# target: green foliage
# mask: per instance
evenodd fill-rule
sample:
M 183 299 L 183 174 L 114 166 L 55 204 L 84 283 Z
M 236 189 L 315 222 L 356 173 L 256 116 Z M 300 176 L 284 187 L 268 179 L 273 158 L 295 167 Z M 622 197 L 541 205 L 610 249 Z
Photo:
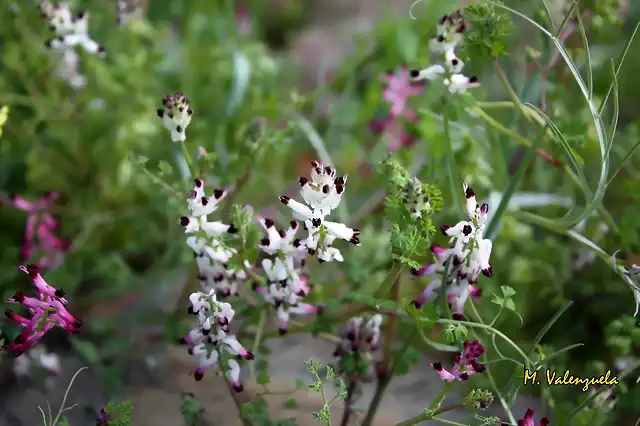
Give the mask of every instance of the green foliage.
M 116 402 L 110 401 L 105 408 L 105 412 L 109 415 L 108 426 L 131 426 L 131 417 L 133 410 L 133 404 L 129 401 L 124 401 Z
M 392 252 L 392 258 L 412 269 L 417 269 L 421 266 L 421 262 L 429 255 L 431 242 L 435 229 L 431 221 L 431 216 L 442 209 L 443 202 L 439 191 L 435 186 L 423 183 L 411 175 L 407 169 L 396 159 L 390 157 L 381 164 L 389 181 L 388 194 L 385 204 L 385 216 L 390 225 Z
M 191 393 L 186 393 L 181 395 L 182 400 L 181 409 L 184 419 L 188 426 L 196 426 L 198 421 L 205 410 L 200 403 L 196 400 L 194 395 Z
M 514 33 L 515 29 L 512 19 L 509 13 L 489 2 L 482 0 L 477 3 L 471 3 L 466 6 L 464 10 L 464 19 L 469 23 L 469 28 L 465 34 L 465 39 L 463 47 L 463 51 L 466 56 L 477 62 L 484 60 L 496 59 L 509 54 L 509 48 L 508 37 Z M 498 3 L 503 4 L 499 0 Z

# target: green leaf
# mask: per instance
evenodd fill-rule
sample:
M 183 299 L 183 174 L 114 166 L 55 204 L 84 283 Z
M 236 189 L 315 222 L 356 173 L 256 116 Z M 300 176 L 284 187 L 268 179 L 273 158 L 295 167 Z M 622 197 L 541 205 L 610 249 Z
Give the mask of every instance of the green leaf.
M 269 383 L 270 382 L 270 378 L 268 375 L 262 374 L 263 375 L 258 375 L 256 379 L 257 384 L 261 385 L 265 385 Z
M 501 290 L 503 295 L 505 298 L 509 298 L 515 295 L 516 293 L 514 289 L 508 286 L 501 286 Z

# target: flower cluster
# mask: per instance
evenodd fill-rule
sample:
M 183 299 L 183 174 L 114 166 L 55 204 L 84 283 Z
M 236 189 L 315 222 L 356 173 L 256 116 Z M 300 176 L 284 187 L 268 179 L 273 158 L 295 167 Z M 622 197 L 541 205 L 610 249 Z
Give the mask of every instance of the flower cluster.
M 139 19 L 143 13 L 145 0 L 116 0 L 116 17 L 118 25 L 124 26 L 135 20 Z
M 22 304 L 30 314 L 31 318 L 21 316 L 10 309 L 6 310 L 6 316 L 12 321 L 22 327 L 23 331 L 10 343 L 4 346 L 3 351 L 7 352 L 11 357 L 16 358 L 31 348 L 51 329 L 55 326 L 61 327 L 71 333 L 77 333 L 83 323 L 67 311 L 66 306 L 68 302 L 64 297 L 64 292 L 48 284 L 41 275 L 37 266 L 30 264 L 25 267 L 21 265 L 19 269 L 30 276 L 37 292 L 37 297 L 29 297 L 20 292 L 16 293 L 13 297 L 6 299 L 7 303 Z
M 431 211 L 431 206 L 429 203 L 429 197 L 424 185 L 417 177 L 413 176 L 408 181 L 405 187 L 402 188 L 403 202 L 406 207 L 409 211 L 411 217 L 415 219 L 422 217 L 423 213 L 429 214 Z
M 103 57 L 105 53 L 104 47 L 92 39 L 88 33 L 88 23 L 89 13 L 83 12 L 73 15 L 68 2 L 54 3 L 47 1 L 41 1 L 39 7 L 41 16 L 48 24 L 56 36 L 46 41 L 45 46 L 60 53 L 56 61 L 57 75 L 74 88 L 83 88 L 86 84 L 86 77 L 79 72 L 79 55 L 75 50 L 75 46 L 81 46 L 86 51 Z
M 376 133 L 381 134 L 388 139 L 388 148 L 391 153 L 404 146 L 409 146 L 414 144 L 416 137 L 406 132 L 403 119 L 413 123 L 417 120 L 417 116 L 415 112 L 406 105 L 409 97 L 417 95 L 422 91 L 424 85 L 410 81 L 408 69 L 402 68 L 399 73 L 392 73 L 383 75 L 383 80 L 387 86 L 383 92 L 383 98 L 391 104 L 391 108 L 388 116 L 380 120 L 373 120 L 370 124 L 370 129 Z
M 217 301 L 215 291 L 212 290 L 208 293 L 198 292 L 190 294 L 188 312 L 198 318 L 198 325 L 179 341 L 182 345 L 190 345 L 189 354 L 199 357 L 199 365 L 194 372 L 194 376 L 197 382 L 202 379 L 206 369 L 215 365 L 222 359 L 224 350 L 240 359 L 253 360 L 255 356 L 243 347 L 229 329 L 230 324 L 235 314 L 230 303 Z M 240 381 L 240 367 L 236 359 L 227 359 L 228 368 L 225 373 L 236 392 L 240 392 L 244 389 Z
M 238 283 L 248 279 L 246 271 L 231 269 L 227 263 L 236 252 L 233 248 L 226 246 L 223 240 L 223 236 L 237 233 L 237 228 L 232 224 L 227 225 L 217 221 L 209 221 L 207 217 L 217 210 L 219 203 L 228 195 L 228 191 L 221 189 L 215 189 L 210 197 L 204 194 L 204 181 L 200 179 L 195 179 L 193 188 L 190 192 L 187 200 L 189 215 L 180 217 L 180 222 L 187 234 L 195 234 L 189 236 L 186 241 L 187 245 L 193 250 L 198 269 L 198 278 L 202 290 L 206 293 L 214 291 L 221 297 L 238 294 Z
M 186 139 L 186 129 L 189 125 L 191 121 L 193 113 L 190 100 L 181 92 L 178 92 L 174 95 L 166 95 L 162 100 L 164 108 L 157 110 L 157 114 L 162 120 L 163 125 L 170 133 L 173 142 L 184 142 Z
M 437 64 L 433 65 L 421 70 L 411 70 L 410 75 L 413 81 L 434 80 L 444 77 L 443 83 L 447 86 L 450 93 L 464 93 L 467 89 L 472 88 L 479 87 L 479 83 L 477 77 L 468 77 L 462 74 L 462 70 L 464 66 L 464 62 L 456 56 L 455 51 L 456 47 L 463 41 L 466 25 L 462 13 L 458 10 L 450 15 L 446 15 L 441 18 L 437 30 L 437 35 L 430 40 L 430 48 L 432 52 L 443 55 L 445 65 Z
M 341 339 L 333 353 L 334 357 L 342 358 L 348 355 L 360 357 L 359 359 L 367 361 L 368 365 L 367 377 L 372 376 L 374 369 L 374 354 L 379 348 L 378 344 L 380 339 L 381 332 L 380 328 L 382 323 L 383 317 L 379 313 L 367 318 L 360 316 L 351 318 L 348 322 L 342 334 Z
M 49 211 L 54 202 L 59 198 L 59 193 L 47 193 L 37 201 L 30 201 L 18 195 L 11 195 L 9 202 L 13 207 L 28 214 L 20 257 L 22 262 L 31 262 L 42 268 L 52 269 L 57 267 L 63 262 L 64 254 L 70 250 L 70 240 L 60 238 L 55 234 L 59 229 L 60 224 Z
M 415 276 L 430 276 L 443 273 L 447 263 L 450 263 L 447 279 L 447 300 L 457 318 L 461 318 L 464 310 L 464 306 L 469 296 L 479 297 L 482 291 L 475 286 L 480 273 L 490 278 L 492 275 L 492 268 L 489 262 L 492 248 L 491 240 L 483 238 L 484 229 L 489 207 L 487 203 L 480 205 L 476 202 L 475 192 L 464 182 L 463 189 L 465 194 L 468 219 L 459 222 L 454 226 L 442 225 L 441 230 L 449 239 L 450 247 L 446 248 L 433 244 L 431 249 L 436 262 L 413 272 Z M 443 281 L 437 275 L 413 304 L 420 309 L 427 301 L 438 298 L 438 291 Z
M 281 196 L 280 201 L 292 209 L 295 218 L 304 222 L 304 226 L 308 233 L 307 238 L 299 243 L 305 247 L 310 255 L 316 255 L 320 262 L 336 260 L 343 261 L 342 253 L 332 245 L 336 238 L 346 240 L 355 245 L 361 244 L 358 237 L 360 230 L 352 229 L 341 223 L 326 221 L 325 217 L 338 207 L 346 187 L 347 175 L 336 177 L 336 170 L 317 161 L 312 161 L 311 180 L 301 176 L 298 181 L 301 188 L 300 193 L 307 205 L 299 202 L 287 196 Z
M 533 409 L 528 409 L 525 415 L 522 419 L 518 420 L 518 426 L 535 426 L 534 413 Z M 539 420 L 538 426 L 547 426 L 551 423 L 548 417 L 544 417 Z M 507 426 L 507 423 L 502 423 L 501 426 Z
M 471 341 L 466 340 L 463 344 L 463 348 L 461 352 L 454 355 L 454 365 L 450 371 L 446 370 L 440 362 L 430 363 L 430 365 L 438 374 L 443 381 L 448 382 L 456 380 L 463 381 L 468 380 L 471 375 L 484 372 L 486 368 L 483 364 L 479 363 L 478 359 L 485 353 L 485 349 L 477 340 Z

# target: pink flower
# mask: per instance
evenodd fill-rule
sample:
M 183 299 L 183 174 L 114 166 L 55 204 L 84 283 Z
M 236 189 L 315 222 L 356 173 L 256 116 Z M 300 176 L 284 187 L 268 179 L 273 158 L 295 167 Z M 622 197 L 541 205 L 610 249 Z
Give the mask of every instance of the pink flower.
M 406 104 L 409 97 L 417 95 L 422 91 L 423 86 L 418 84 L 412 83 L 409 78 L 409 72 L 406 68 L 402 68 L 398 74 L 385 74 L 382 78 L 387 83 L 387 87 L 383 90 L 383 98 L 391 103 L 391 117 L 394 118 L 404 116 L 412 120 L 415 119 L 415 114 L 411 109 L 407 108 Z
M 69 313 L 65 306 L 68 302 L 64 297 L 64 292 L 48 284 L 41 275 L 36 265 L 30 264 L 25 267 L 21 265 L 19 269 L 30 276 L 32 280 L 37 293 L 37 297 L 29 297 L 20 292 L 16 293 L 13 297 L 6 299 L 7 303 L 20 304 L 24 306 L 32 318 L 23 317 L 9 308 L 5 313 L 8 319 L 24 329 L 11 343 L 4 346 L 1 351 L 7 352 L 12 358 L 17 358 L 32 347 L 51 329 L 55 326 L 61 327 L 71 333 L 76 333 L 83 323 Z
M 251 16 L 248 10 L 247 6 L 241 3 L 237 3 L 235 7 L 236 22 L 238 34 L 242 36 L 246 36 L 250 34 L 253 28 Z
M 463 381 L 468 380 L 471 375 L 484 372 L 486 367 L 476 360 L 484 354 L 485 349 L 477 340 L 471 341 L 466 340 L 463 344 L 463 348 L 462 352 L 458 353 L 454 356 L 454 365 L 450 371 L 446 371 L 440 362 L 430 363 L 430 365 L 438 374 L 442 380 L 449 382 L 456 380 Z
M 47 193 L 41 198 L 33 202 L 26 199 L 18 195 L 12 195 L 10 198 L 10 204 L 15 208 L 28 214 L 25 230 L 23 245 L 21 249 L 20 260 L 25 262 L 29 261 L 34 262 L 41 268 L 53 269 L 60 265 L 66 252 L 70 250 L 70 241 L 65 239 L 59 238 L 55 233 L 59 227 L 59 223 L 51 214 L 48 210 L 59 197 L 60 193 L 54 192 L 52 193 Z M 40 258 L 36 261 L 35 258 L 40 254 Z
M 380 120 L 373 120 L 369 125 L 371 130 L 375 133 L 380 134 L 387 139 L 389 153 L 394 152 L 400 148 L 410 146 L 414 144 L 416 140 L 416 136 L 409 133 L 405 130 L 405 124 L 400 119 L 394 118 L 390 114 L 387 118 Z
M 532 409 L 528 409 L 525 415 L 522 419 L 518 420 L 518 426 L 535 426 L 534 417 L 534 412 Z M 539 420 L 538 426 L 546 426 L 550 424 L 550 419 L 549 421 L 548 417 L 544 417 Z M 503 423 L 502 425 L 507 425 Z

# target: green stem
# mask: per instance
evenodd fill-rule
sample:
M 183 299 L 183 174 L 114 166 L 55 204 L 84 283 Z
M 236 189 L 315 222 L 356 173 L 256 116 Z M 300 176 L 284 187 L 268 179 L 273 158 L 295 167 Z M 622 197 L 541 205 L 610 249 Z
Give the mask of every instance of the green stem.
M 479 328 L 484 329 L 500 337 L 517 351 L 518 353 L 523 359 L 525 363 L 530 364 L 530 361 L 527 355 L 513 341 L 504 334 L 498 330 L 490 326 L 483 323 L 479 323 L 464 321 L 460 321 L 444 319 L 441 319 L 436 322 L 442 324 L 457 324 L 462 325 L 473 328 Z
M 186 162 L 188 166 L 190 174 L 195 178 L 194 174 L 195 170 L 193 164 L 193 160 L 191 156 L 188 152 L 186 148 L 186 143 L 184 142 L 179 142 L 179 144 Z
M 455 208 L 458 213 L 464 212 L 461 200 L 460 181 L 459 183 L 455 163 L 455 156 L 453 150 L 450 132 L 449 117 L 449 106 L 445 101 L 443 113 L 443 126 L 445 149 L 447 160 L 447 169 L 449 181 L 452 192 L 453 200 Z
M 321 395 L 324 407 L 325 408 L 327 409 L 329 415 L 327 419 L 327 426 L 332 426 L 332 418 L 330 410 L 330 402 L 327 398 L 324 386 L 323 384 L 320 388 Z M 316 382 L 318 382 L 322 384 L 322 380 L 319 376 L 316 370 L 314 368 L 313 373 L 314 377 L 315 375 Z
M 386 296 L 387 294 L 392 288 L 399 277 L 404 267 L 404 265 L 400 262 L 395 262 L 392 267 L 387 274 L 385 279 L 383 282 L 374 293 L 374 297 L 378 298 Z
M 512 413 L 508 403 L 500 391 L 494 379 L 489 366 L 485 365 L 486 370 L 485 371 L 487 378 L 488 378 L 495 393 L 509 419 L 510 423 L 515 425 L 518 423 Z M 471 309 L 479 322 L 477 325 L 485 326 L 482 318 L 473 303 L 471 303 Z M 528 357 L 524 354 L 524 359 L 528 361 Z M 515 345 L 511 340 L 507 339 L 507 341 Z
M 252 348 L 252 353 L 256 356 L 258 353 L 259 347 L 262 341 L 262 336 L 264 332 L 266 321 L 267 313 L 265 308 L 263 308 L 260 313 L 260 317 L 255 337 Z M 255 362 L 251 362 L 249 365 L 249 374 L 250 380 L 253 380 L 255 376 Z
M 452 387 L 452 382 L 445 382 L 440 392 L 430 405 L 429 410 L 436 410 L 440 409 L 442 403 L 446 397 L 446 396 L 450 391 Z
M 522 104 L 518 96 L 514 90 L 511 86 L 506 75 L 504 72 L 497 59 L 494 63 L 494 68 L 503 87 L 507 93 L 507 95 L 513 104 L 526 119 L 530 122 L 532 122 L 531 118 Z

